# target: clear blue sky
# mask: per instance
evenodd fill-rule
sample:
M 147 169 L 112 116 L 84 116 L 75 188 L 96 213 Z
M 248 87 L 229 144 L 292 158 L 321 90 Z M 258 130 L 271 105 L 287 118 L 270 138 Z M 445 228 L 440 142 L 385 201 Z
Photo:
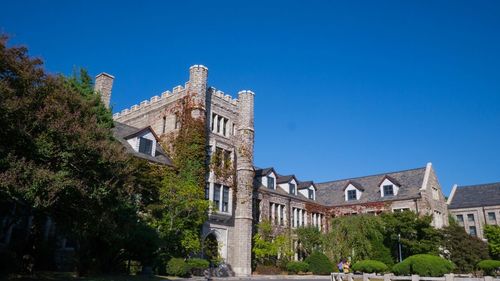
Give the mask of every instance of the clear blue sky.
M 74 67 L 85 67 L 93 75 L 105 71 L 116 76 L 112 99 L 115 112 L 187 81 L 189 65 L 203 64 L 209 67 L 209 84 L 234 96 L 241 89 L 251 89 L 256 92 L 256 129 L 255 164 L 261 166 L 274 166 L 281 174 L 295 173 L 299 179 L 321 181 L 420 167 L 429 162 L 433 163 L 445 193 L 449 193 L 453 183 L 470 184 L 500 181 L 500 1 L 194 1 L 88 1 L 4 1 L 0 29 L 12 37 L 10 44 L 27 44 L 31 55 L 43 57 L 48 72 L 70 74 Z

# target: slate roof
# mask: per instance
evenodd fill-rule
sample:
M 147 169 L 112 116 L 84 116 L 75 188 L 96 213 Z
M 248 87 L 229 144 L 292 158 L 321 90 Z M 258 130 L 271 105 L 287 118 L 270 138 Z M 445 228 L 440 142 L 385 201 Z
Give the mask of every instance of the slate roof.
M 500 182 L 495 183 L 483 184 L 476 185 L 466 186 L 458 186 L 455 191 L 451 200 L 450 204 L 448 208 L 451 209 L 456 209 L 477 207 L 488 206 L 500 205 Z
M 312 184 L 315 189 L 315 185 L 313 181 L 302 181 L 298 183 L 298 190 L 303 189 L 309 188 Z
M 319 203 L 329 206 L 337 206 L 348 205 L 372 202 L 378 202 L 419 198 L 420 196 L 420 189 L 422 185 L 426 167 L 374 175 L 333 181 L 316 184 L 317 189 L 316 198 Z M 390 181 L 394 180 L 393 184 L 400 185 L 398 195 L 387 197 L 382 197 L 380 193 L 380 184 L 386 176 Z M 350 182 L 364 190 L 359 200 L 351 201 L 345 201 L 344 189 Z
M 115 127 L 112 129 L 114 137 L 125 147 L 127 152 L 135 156 L 152 162 L 164 165 L 173 166 L 172 161 L 165 151 L 163 150 L 158 142 L 156 146 L 155 156 L 149 155 L 135 151 L 132 147 L 127 140 L 128 139 L 147 129 L 151 130 L 152 133 L 156 136 L 154 132 L 150 127 L 142 128 L 138 128 L 134 127 L 115 121 L 114 124 Z
M 279 175 L 278 173 L 277 178 L 277 180 L 276 180 L 278 184 L 285 183 L 287 183 L 293 179 L 295 179 L 297 183 L 298 181 L 295 177 L 294 175 L 285 175 L 287 176 Z
M 268 175 L 272 170 L 275 174 L 276 173 L 272 167 L 266 168 L 261 168 L 263 169 L 256 167 L 254 167 L 255 171 L 255 176 L 264 176 Z

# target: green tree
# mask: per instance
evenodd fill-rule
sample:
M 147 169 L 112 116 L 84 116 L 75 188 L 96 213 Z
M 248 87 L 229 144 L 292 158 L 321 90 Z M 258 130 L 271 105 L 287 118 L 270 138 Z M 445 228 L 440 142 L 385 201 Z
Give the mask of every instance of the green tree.
M 113 125 L 110 111 L 101 103 L 99 95 L 93 91 L 90 77 L 83 71 L 71 78 L 49 75 L 44 72 L 41 60 L 29 58 L 25 47 L 6 47 L 7 39 L 3 36 L 0 40 L 0 128 L 0 198 L 27 211 L 35 217 L 30 239 L 35 245 L 40 240 L 43 218 L 48 215 L 55 220 L 59 231 L 76 240 L 77 271 L 82 274 L 90 270 L 113 269 L 128 232 L 137 220 L 137 195 L 147 188 L 137 183 L 134 162 L 121 145 L 113 137 L 111 129 Z M 34 245 L 26 248 L 29 254 L 35 255 L 32 250 L 38 248 Z
M 411 255 L 420 254 L 432 254 L 437 255 L 439 252 L 439 248 L 441 240 L 440 234 L 438 230 L 431 226 L 432 216 L 418 216 L 415 212 L 405 211 L 404 212 L 384 213 L 381 217 L 383 221 L 385 237 L 384 244 L 391 249 L 394 257 L 398 257 L 398 241 L 400 241 L 402 248 L 402 252 L 403 258 Z
M 307 257 L 314 252 L 312 251 L 321 251 L 323 242 L 323 236 L 317 227 L 309 226 L 307 227 L 301 227 L 296 229 L 297 238 L 300 243 L 300 249 Z
M 496 259 L 500 259 L 500 226 L 496 225 L 485 225 L 484 230 L 484 235 L 485 237 L 488 241 L 489 250 L 492 257 Z
M 489 258 L 488 251 L 488 244 L 476 237 L 472 237 L 465 232 L 464 228 L 456 223 L 454 219 L 450 218 L 450 225 L 441 230 L 442 234 L 442 255 L 453 262 L 456 266 L 455 271 L 458 273 L 469 273 L 474 271 L 475 266 L 478 262 Z
M 277 235 L 273 235 L 273 228 L 269 220 L 264 220 L 257 225 L 257 232 L 253 238 L 253 244 L 252 251 L 256 264 L 263 265 L 277 265 L 283 267 L 289 262 L 294 252 L 291 246 L 291 238 L 286 230 L 282 233 Z
M 367 259 L 371 259 L 374 251 L 373 246 L 373 241 L 381 241 L 383 237 L 383 233 L 382 222 L 380 217 L 369 215 L 359 215 L 357 216 L 350 216 L 340 217 L 332 219 L 330 231 L 326 236 L 326 252 L 332 260 L 337 261 L 342 258 L 351 257 L 355 261 Z M 383 244 L 378 243 L 381 248 Z

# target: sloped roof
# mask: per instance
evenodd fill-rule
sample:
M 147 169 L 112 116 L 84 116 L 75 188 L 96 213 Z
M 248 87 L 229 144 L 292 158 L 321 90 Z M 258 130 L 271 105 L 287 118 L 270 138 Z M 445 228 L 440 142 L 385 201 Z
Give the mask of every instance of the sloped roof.
M 474 207 L 489 206 L 500 205 L 500 182 L 495 183 L 483 184 L 476 185 L 464 186 L 457 186 L 448 208 L 451 209 L 470 208 Z
M 155 156 L 149 155 L 135 151 L 132 147 L 126 140 L 143 132 L 147 130 L 151 131 L 156 138 L 157 137 L 151 127 L 139 128 L 134 127 L 115 121 L 114 124 L 115 127 L 112 129 L 114 137 L 126 148 L 127 152 L 137 157 L 156 163 L 164 165 L 173 166 L 172 160 L 167 154 L 161 147 L 157 139 L 156 146 Z
M 254 167 L 255 171 L 255 176 L 265 176 L 269 174 L 270 172 L 274 172 L 276 175 L 276 173 L 272 167 L 266 168 L 262 168 Z
M 349 205 L 362 203 L 388 201 L 417 198 L 420 197 L 420 189 L 422 185 L 426 167 L 413 169 L 379 174 L 361 177 L 344 179 L 316 184 L 317 189 L 316 198 L 319 203 L 329 206 Z M 395 184 L 400 185 L 399 190 L 397 195 L 389 197 L 382 197 L 380 193 L 380 184 L 384 178 L 389 178 Z M 350 183 L 356 183 L 352 185 L 359 186 L 364 189 L 359 200 L 353 201 L 345 201 L 344 188 Z
M 291 181 L 292 179 L 296 179 L 295 180 L 297 183 L 298 181 L 294 175 L 287 175 L 285 176 L 281 175 L 277 175 L 277 182 L 278 184 L 283 183 L 287 183 Z
M 298 190 L 303 189 L 310 188 L 308 187 L 313 186 L 314 189 L 316 189 L 315 185 L 313 181 L 302 181 L 298 183 Z

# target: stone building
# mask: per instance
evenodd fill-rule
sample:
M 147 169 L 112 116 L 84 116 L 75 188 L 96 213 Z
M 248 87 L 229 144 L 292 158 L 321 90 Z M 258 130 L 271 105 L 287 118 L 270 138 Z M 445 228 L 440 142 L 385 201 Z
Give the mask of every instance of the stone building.
M 194 65 L 189 70 L 189 79 L 184 86 L 175 86 L 172 91 L 166 91 L 159 96 L 155 96 L 119 113 L 114 114 L 113 119 L 118 122 L 139 128 L 150 127 L 161 137 L 176 133 L 179 129 L 179 103 L 184 97 L 188 96 L 195 101 L 196 110 L 193 117 L 204 119 L 208 135 L 208 153 L 212 161 L 216 156 L 222 164 L 235 167 L 235 180 L 230 176 L 222 177 L 216 173 L 216 169 L 211 164 L 205 189 L 206 198 L 214 202 L 216 207 L 209 213 L 209 220 L 203 225 L 203 238 L 214 238 L 218 241 L 220 255 L 232 268 L 236 275 L 243 276 L 251 274 L 252 202 L 252 195 L 254 174 L 253 163 L 254 117 L 254 95 L 252 91 L 245 90 L 238 93 L 238 99 L 234 99 L 213 87 L 207 85 L 208 69 L 201 65 Z M 96 84 L 101 88 L 102 100 L 109 106 L 111 88 L 113 76 L 109 75 L 101 75 L 96 78 Z M 231 244 L 230 241 L 239 241 Z
M 328 214 L 332 217 L 365 213 L 377 214 L 383 212 L 394 212 L 410 210 L 423 215 L 433 215 L 433 225 L 438 228 L 442 227 L 448 224 L 448 217 L 446 201 L 444 196 L 436 174 L 430 162 L 424 167 L 407 170 L 333 181 L 317 184 L 318 190 L 317 195 L 318 201 L 329 209 Z
M 460 186 L 454 185 L 447 202 L 449 211 L 459 224 L 464 227 L 466 232 L 473 236 L 484 239 L 484 235 L 483 230 L 485 225 L 500 225 L 500 182 L 497 183 L 483 184 L 467 186 Z
M 237 276 L 251 275 L 251 242 L 253 226 L 264 219 L 268 220 L 274 225 L 275 233 L 303 226 L 314 226 L 323 231 L 328 231 L 329 226 L 328 222 L 331 217 L 364 213 L 379 213 L 385 211 L 411 210 L 421 214 L 432 214 L 434 218 L 433 224 L 438 227 L 448 224 L 446 204 L 436 175 L 430 163 L 425 167 L 410 170 L 342 180 L 317 184 L 312 181 L 300 181 L 293 175 L 280 175 L 272 168 L 257 168 L 253 166 L 254 116 L 254 93 L 250 91 L 240 91 L 236 100 L 213 87 L 207 86 L 208 70 L 205 66 L 195 65 L 189 69 L 189 79 L 184 86 L 178 86 L 157 96 L 114 114 L 113 117 L 116 122 L 137 128 L 151 128 L 160 138 L 174 134 L 179 130 L 179 101 L 188 96 L 196 101 L 197 109 L 194 117 L 204 119 L 208 137 L 207 150 L 210 160 L 205 191 L 206 199 L 213 201 L 216 208 L 210 211 L 208 222 L 204 224 L 202 232 L 204 239 L 215 239 L 219 246 L 219 254 L 232 268 Z M 113 76 L 106 74 L 96 76 L 96 89 L 101 92 L 103 102 L 109 106 L 113 81 Z M 236 172 L 231 176 L 221 177 L 217 172 L 217 166 L 226 164 L 235 167 Z M 292 236 L 294 245 L 301 243 Z M 300 260 L 300 253 L 296 252 L 295 258 Z

